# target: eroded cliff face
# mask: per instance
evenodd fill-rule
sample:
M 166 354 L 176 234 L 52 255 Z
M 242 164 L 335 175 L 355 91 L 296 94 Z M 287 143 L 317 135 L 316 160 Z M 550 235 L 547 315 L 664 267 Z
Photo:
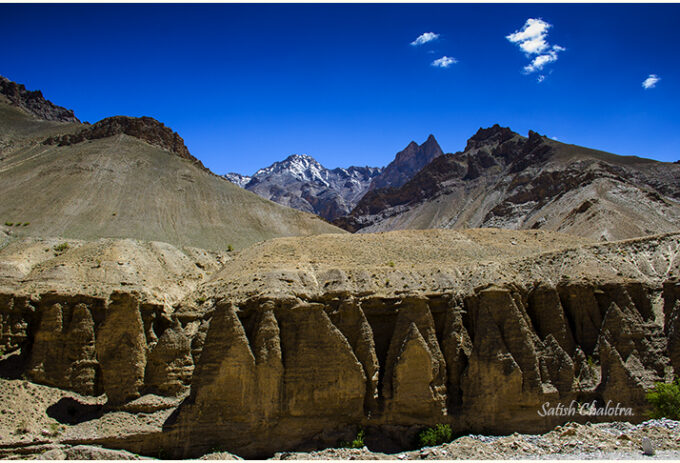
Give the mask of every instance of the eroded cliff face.
M 564 421 L 597 421 L 618 418 L 610 416 L 541 416 L 545 403 L 568 406 L 573 401 L 630 408 L 633 414 L 625 420 L 642 420 L 647 409 L 643 394 L 657 381 L 669 379 L 667 336 L 651 309 L 659 300 L 659 288 L 623 280 L 610 282 L 566 281 L 556 286 L 541 284 L 529 287 L 492 285 L 476 289 L 469 294 L 441 294 L 387 298 L 345 295 L 310 301 L 293 298 L 274 300 L 252 299 L 237 307 L 230 303 L 216 307 L 192 385 L 192 392 L 166 430 L 181 456 L 195 456 L 217 446 L 250 458 L 305 445 L 333 445 L 358 426 L 389 434 L 388 429 L 401 429 L 405 436 L 411 427 L 450 422 L 457 432 L 496 433 L 544 431 Z M 669 301 L 677 283 L 667 282 L 664 295 Z
M 677 234 L 600 245 L 578 244 L 552 234 L 495 231 L 435 232 L 324 238 L 335 243 L 325 248 L 287 238 L 251 251 L 261 258 L 280 259 L 264 265 L 245 251 L 172 308 L 124 287 L 105 296 L 53 293 L 0 295 L 2 373 L 12 368 L 32 381 L 88 395 L 107 394 L 107 409 L 126 410 L 143 394 L 185 398 L 159 432 L 117 438 L 90 438 L 83 441 L 155 456 L 160 449 L 174 458 L 197 457 L 217 448 L 246 457 L 264 457 L 278 451 L 329 446 L 353 437 L 361 426 L 369 437 L 392 449 L 408 447 L 415 432 L 426 426 L 449 422 L 456 433 L 542 432 L 567 421 L 644 420 L 646 408 L 645 393 L 657 381 L 668 381 L 680 367 L 680 290 Z M 632 416 L 553 415 L 550 407 L 594 402 L 599 406 L 630 408 Z M 381 240 L 380 257 L 401 261 L 352 269 L 360 259 L 375 259 L 373 240 Z M 348 239 L 354 243 L 349 260 L 325 257 L 337 252 Z M 291 277 L 289 261 L 300 269 Z M 304 253 L 307 245 L 317 250 L 315 254 Z M 239 283 L 247 277 L 252 286 Z
M 107 300 L 86 295 L 43 294 L 31 298 L 0 295 L 0 314 L 2 322 L 2 355 L 12 360 L 0 362 L 0 369 L 4 375 L 16 368 L 31 381 L 87 395 L 95 396 L 106 393 L 109 407 L 117 407 L 150 392 L 168 396 L 177 396 L 188 389 L 194 365 L 190 349 L 191 345 L 184 328 L 173 323 L 160 304 L 140 303 L 140 294 L 114 291 Z

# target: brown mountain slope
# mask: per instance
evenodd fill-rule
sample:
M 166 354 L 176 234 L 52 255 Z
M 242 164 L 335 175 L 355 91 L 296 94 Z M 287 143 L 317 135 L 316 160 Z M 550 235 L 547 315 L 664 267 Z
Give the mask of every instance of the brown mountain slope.
M 548 229 L 603 240 L 621 239 L 678 230 L 680 226 L 680 166 L 631 156 L 621 156 L 557 142 L 530 131 L 528 139 L 497 125 L 488 129 L 482 129 L 470 139 L 464 152 L 437 157 L 401 188 L 382 189 L 367 193 L 350 215 L 335 222 L 349 231 L 371 232 L 401 229 L 496 227 L 514 229 Z
M 230 246 L 239 248 L 274 237 L 340 232 L 337 228 L 312 215 L 293 210 L 263 199 L 211 173 L 191 156 L 178 135 L 151 118 L 109 118 L 91 126 L 71 122 L 45 121 L 21 108 L 9 103 L 7 97 L 0 96 L 0 222 L 12 225 L 12 234 L 22 236 L 58 236 L 77 239 L 130 238 L 167 242 L 177 246 L 194 246 L 222 251 Z

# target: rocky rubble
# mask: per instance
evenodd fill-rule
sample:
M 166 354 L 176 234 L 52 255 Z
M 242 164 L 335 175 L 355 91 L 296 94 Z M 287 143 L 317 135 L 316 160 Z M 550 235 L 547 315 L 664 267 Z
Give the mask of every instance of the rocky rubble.
M 680 454 L 679 422 L 670 420 L 650 420 L 637 425 L 626 422 L 592 423 L 581 424 L 572 422 L 556 427 L 543 435 L 515 433 L 505 436 L 469 435 L 457 438 L 453 442 L 420 450 L 388 454 L 372 451 L 365 447 L 361 449 L 330 449 L 312 452 L 277 453 L 272 459 L 289 460 L 303 459 L 308 460 L 324 459 L 363 460 L 383 459 L 410 460 L 434 459 L 441 460 L 474 459 L 568 459 L 572 460 L 589 459 L 639 459 L 643 457 L 642 442 L 645 438 L 650 440 L 658 458 L 665 459 L 676 459 Z

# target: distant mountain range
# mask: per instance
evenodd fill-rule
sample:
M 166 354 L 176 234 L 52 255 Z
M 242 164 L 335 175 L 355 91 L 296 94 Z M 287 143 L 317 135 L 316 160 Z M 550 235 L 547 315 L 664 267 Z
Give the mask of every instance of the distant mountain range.
M 544 229 L 563 232 L 601 240 L 614 240 L 657 233 L 677 231 L 680 225 L 680 165 L 630 156 L 621 156 L 558 142 L 531 131 L 526 138 L 507 128 L 497 125 L 479 131 L 469 139 L 465 151 L 437 157 L 406 183 L 396 188 L 386 188 L 369 191 L 348 216 L 336 219 L 335 224 L 350 231 L 373 232 L 400 229 L 449 228 L 454 229 L 488 227 L 514 229 Z
M 310 156 L 294 154 L 281 161 L 259 170 L 251 176 L 246 176 L 236 173 L 229 173 L 223 176 L 232 182 L 265 198 L 296 209 L 317 214 L 330 221 L 349 214 L 360 200 L 368 191 L 383 188 L 387 186 L 401 186 L 413 177 L 416 173 L 437 156 L 441 156 L 443 152 L 432 134 L 421 146 L 413 141 L 402 151 L 397 154 L 394 161 L 384 168 L 351 166 L 347 168 L 327 169 Z
M 385 168 L 326 169 L 310 156 L 294 155 L 257 172 L 251 178 L 230 173 L 226 177 L 235 183 L 266 198 L 294 208 L 317 214 L 351 232 L 369 232 L 401 229 L 493 227 L 515 229 L 548 229 L 604 240 L 622 239 L 655 233 L 677 231 L 680 225 L 680 165 L 636 157 L 621 156 L 558 142 L 531 131 L 526 138 L 505 127 L 482 128 L 468 140 L 465 151 L 445 155 L 432 134 L 422 145 L 412 142 Z
M 2 234 L 96 239 L 101 237 L 146 239 L 210 249 L 239 248 L 274 237 L 350 231 L 363 233 L 404 229 L 497 227 L 511 229 L 541 229 L 563 232 L 601 240 L 614 240 L 680 230 L 680 164 L 612 154 L 562 143 L 530 131 L 526 138 L 501 125 L 479 129 L 461 152 L 446 155 L 432 134 L 420 145 L 412 141 L 385 167 L 355 167 L 327 169 L 308 155 L 293 155 L 247 176 L 231 173 L 224 176 L 215 175 L 190 153 L 180 135 L 153 118 L 109 117 L 94 124 L 80 123 L 72 111 L 47 101 L 42 94 L 0 77 L 0 228 Z

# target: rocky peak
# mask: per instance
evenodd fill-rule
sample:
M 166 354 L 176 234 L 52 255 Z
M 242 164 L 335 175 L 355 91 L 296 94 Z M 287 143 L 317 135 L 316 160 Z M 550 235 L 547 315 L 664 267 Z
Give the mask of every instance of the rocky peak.
M 155 119 L 148 117 L 113 116 L 102 120 L 84 129 L 77 133 L 51 137 L 45 140 L 43 144 L 63 146 L 71 145 L 88 140 L 105 138 L 121 134 L 129 135 L 177 155 L 182 158 L 189 160 L 203 169 L 207 170 L 198 159 L 191 155 L 182 138 L 171 129 Z
M 485 145 L 500 144 L 518 135 L 508 127 L 502 127 L 498 124 L 496 124 L 488 128 L 481 128 L 468 140 L 465 152 Z
M 27 90 L 24 85 L 16 83 L 0 75 L 0 94 L 4 95 L 11 103 L 12 105 L 17 106 L 37 117 L 44 120 L 66 122 L 80 122 L 75 116 L 73 111 L 56 105 L 44 98 L 40 90 L 31 91 Z
M 273 176 L 281 176 L 290 177 L 296 180 L 302 181 L 317 182 L 326 185 L 328 184 L 328 170 L 326 169 L 312 157 L 304 154 L 292 154 L 282 161 L 276 162 L 268 167 L 258 170 L 253 176 L 253 180 L 259 182 L 266 178 Z
M 312 157 L 304 154 L 293 154 L 283 160 L 258 170 L 252 177 L 234 173 L 223 175 L 226 179 L 265 198 L 292 208 L 316 214 L 328 220 L 347 214 L 365 193 L 373 179 L 382 172 L 381 168 L 352 166 L 344 168 L 327 169 Z
M 371 190 L 388 187 L 400 187 L 408 181 L 419 171 L 426 165 L 435 158 L 444 154 L 441 148 L 433 135 L 429 135 L 426 141 L 420 145 L 413 141 L 408 144 L 406 148 L 397 154 L 394 161 L 389 164 L 381 174 L 373 180 L 370 188 Z

